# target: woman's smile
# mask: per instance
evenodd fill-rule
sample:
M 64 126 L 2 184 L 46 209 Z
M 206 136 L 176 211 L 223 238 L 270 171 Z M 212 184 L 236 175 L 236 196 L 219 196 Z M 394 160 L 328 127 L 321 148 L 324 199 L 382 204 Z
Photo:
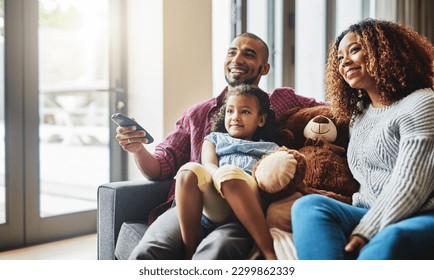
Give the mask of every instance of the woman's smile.
M 354 74 L 358 72 L 360 72 L 361 68 L 360 65 L 359 67 L 355 67 L 351 68 L 346 71 L 346 78 L 350 78 Z

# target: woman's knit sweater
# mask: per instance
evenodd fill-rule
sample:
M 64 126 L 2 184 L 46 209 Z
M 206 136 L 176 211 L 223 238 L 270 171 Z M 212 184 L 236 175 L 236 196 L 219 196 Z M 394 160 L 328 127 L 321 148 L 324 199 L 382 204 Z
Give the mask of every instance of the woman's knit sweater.
M 419 211 L 434 209 L 434 92 L 430 89 L 418 90 L 401 100 L 389 106 L 382 108 L 375 108 L 371 106 L 361 115 L 356 118 L 351 129 L 351 138 L 348 149 L 348 160 L 350 168 L 355 178 L 360 184 L 360 189 L 353 197 L 353 204 L 359 207 L 368 208 L 369 210 L 352 233 L 359 234 L 369 240 L 386 226 L 410 216 Z

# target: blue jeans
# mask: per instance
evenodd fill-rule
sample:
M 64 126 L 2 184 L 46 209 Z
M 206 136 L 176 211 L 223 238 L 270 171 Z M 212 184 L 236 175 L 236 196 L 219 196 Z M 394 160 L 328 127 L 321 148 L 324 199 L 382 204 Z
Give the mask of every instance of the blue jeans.
M 308 195 L 297 200 L 294 204 L 292 210 L 292 224 L 294 241 L 299 259 L 307 259 L 322 260 L 329 259 L 333 260 L 352 259 L 379 260 L 384 259 L 434 259 L 434 211 L 429 211 L 417 214 L 386 227 L 374 236 L 363 248 L 358 256 L 344 252 L 344 248 L 348 241 L 351 233 L 368 210 L 343 203 L 322 195 Z

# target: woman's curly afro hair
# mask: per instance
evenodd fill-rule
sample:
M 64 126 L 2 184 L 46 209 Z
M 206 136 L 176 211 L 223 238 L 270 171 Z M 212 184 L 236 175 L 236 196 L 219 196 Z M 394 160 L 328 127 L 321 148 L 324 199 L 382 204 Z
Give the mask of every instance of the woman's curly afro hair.
M 339 72 L 338 50 L 340 42 L 347 33 L 354 33 L 366 55 L 367 72 L 374 78 L 381 96 L 380 100 L 385 106 L 403 98 L 418 89 L 427 88 L 433 89 L 433 68 L 434 48 L 428 39 L 409 28 L 399 24 L 387 21 L 370 19 L 366 19 L 352 25 L 339 36 L 329 47 L 329 52 L 325 75 L 326 92 L 327 100 L 332 103 L 334 115 L 339 123 L 351 121 L 351 117 L 361 113 L 370 103 L 369 95 L 362 89 L 351 88 L 345 81 Z
M 264 127 L 258 127 L 256 131 L 253 136 L 253 140 L 256 141 L 263 140 L 268 141 L 272 141 L 274 140 L 277 124 L 276 125 L 275 113 L 271 107 L 269 96 L 268 94 L 258 87 L 252 85 L 242 84 L 230 89 L 225 98 L 224 105 L 220 109 L 213 117 L 211 131 L 216 132 L 222 132 L 227 133 L 224 122 L 226 110 L 226 101 L 229 96 L 234 95 L 246 95 L 255 97 L 259 106 L 259 114 L 266 114 L 266 121 Z

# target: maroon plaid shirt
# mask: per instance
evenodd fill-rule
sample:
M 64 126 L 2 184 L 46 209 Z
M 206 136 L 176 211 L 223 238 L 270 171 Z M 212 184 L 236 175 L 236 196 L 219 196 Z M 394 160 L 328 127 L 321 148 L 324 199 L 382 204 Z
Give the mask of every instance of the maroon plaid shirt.
M 184 164 L 188 162 L 200 162 L 201 148 L 205 136 L 210 133 L 211 123 L 213 113 L 221 108 L 227 89 L 226 87 L 218 97 L 194 105 L 185 110 L 177 121 L 175 130 L 166 137 L 156 148 L 154 153 L 160 164 L 161 169 L 160 178 L 161 180 L 173 178 L 179 168 Z M 316 102 L 314 99 L 296 95 L 292 88 L 278 88 L 274 90 L 270 96 L 271 105 L 276 114 L 276 120 L 289 109 L 293 107 L 310 107 L 326 103 Z M 169 198 L 168 202 L 172 200 L 174 194 L 173 189 L 169 194 Z M 160 214 L 154 212 L 152 216 L 157 216 Z M 157 212 L 165 211 L 164 208 Z

